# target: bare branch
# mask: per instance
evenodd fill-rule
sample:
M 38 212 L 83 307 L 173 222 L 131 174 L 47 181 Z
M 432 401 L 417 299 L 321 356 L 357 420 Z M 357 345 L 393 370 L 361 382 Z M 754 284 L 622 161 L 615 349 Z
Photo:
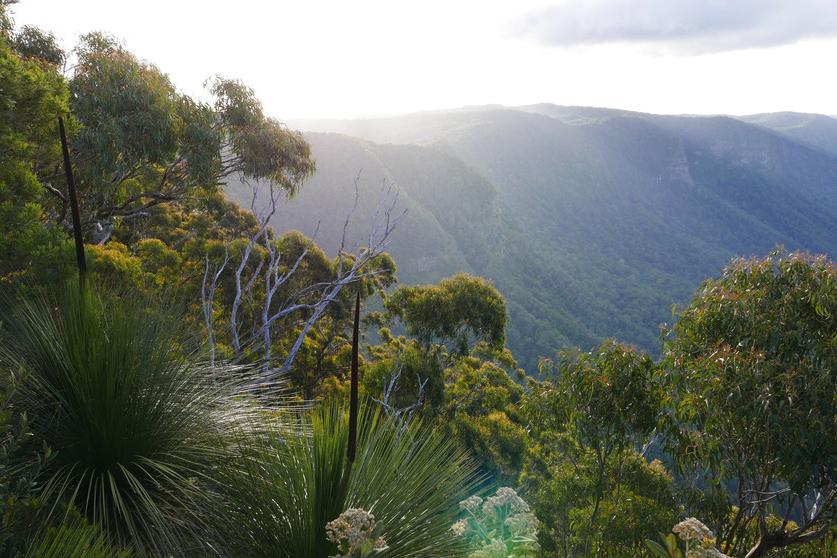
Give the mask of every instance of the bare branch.
M 258 204 L 259 186 L 254 187 L 250 207 L 258 223 L 257 229 L 249 238 L 234 273 L 235 292 L 231 309 L 230 330 L 234 351 L 239 358 L 244 348 L 260 338 L 263 349 L 263 380 L 273 380 L 290 369 L 306 337 L 345 288 L 355 283 L 375 276 L 379 272 L 368 268 L 371 262 L 385 251 L 400 216 L 393 218 L 397 195 L 390 185 L 382 188 L 369 234 L 365 239 L 366 245 L 351 253 L 346 248 L 350 223 L 359 205 L 359 188 L 360 172 L 354 180 L 355 198 L 352 207 L 344 220 L 340 247 L 337 256 L 335 275 L 332 280 L 308 285 L 290 294 L 277 306 L 274 301 L 280 288 L 294 276 L 309 253 L 310 245 L 306 246 L 285 272 L 281 271 L 282 258 L 268 230 L 269 222 L 276 212 L 277 192 L 271 184 L 268 205 L 259 212 Z M 300 329 L 281 365 L 275 369 L 272 365 L 272 326 L 278 321 L 300 313 L 304 315 Z M 264 282 L 264 301 L 252 317 L 252 327 L 242 327 L 240 311 L 243 299 L 254 287 L 259 280 Z M 224 264 L 215 272 L 215 279 L 211 282 L 208 260 L 204 276 L 202 300 L 207 328 L 211 332 L 211 317 L 207 315 L 217 281 L 230 259 L 228 254 Z M 262 245 L 267 255 L 262 257 L 253 274 L 245 278 L 247 266 L 256 245 Z M 249 331 L 246 339 L 241 336 L 241 330 Z M 314 234 L 315 239 L 319 229 L 319 223 Z M 419 384 L 423 392 L 425 381 Z
M 391 235 L 395 228 L 397 221 L 390 218 L 390 211 L 386 211 L 384 217 L 385 224 L 384 233 L 379 236 L 370 233 L 368 245 L 361 249 L 355 254 L 351 267 L 347 270 L 345 266 L 344 251 L 348 224 L 358 204 L 359 197 L 358 188 L 359 174 L 355 181 L 356 197 L 354 205 L 344 222 L 344 232 L 341 241 L 341 249 L 338 256 L 338 266 L 335 280 L 331 284 L 326 285 L 320 300 L 315 303 L 312 310 L 290 350 L 282 366 L 271 373 L 275 375 L 281 374 L 290 369 L 297 354 L 310 330 L 345 287 L 358 281 L 363 277 L 363 270 L 370 262 L 383 253 L 390 240 Z M 374 218 L 371 227 L 372 231 L 380 227 L 380 218 Z M 382 192 L 383 196 L 391 195 L 391 188 Z M 379 206 L 383 203 L 383 199 L 379 199 Z M 375 217 L 381 217 L 377 212 Z
M 239 334 L 239 321 L 238 317 L 242 296 L 250 292 L 254 285 L 256 279 L 260 274 L 263 264 L 263 258 L 259 263 L 251 277 L 242 288 L 242 276 L 250 258 L 253 249 L 263 237 L 266 246 L 270 246 L 268 230 L 268 224 L 276 209 L 276 191 L 271 183 L 270 188 L 270 198 L 268 208 L 263 212 L 258 212 L 256 205 L 260 189 L 258 184 L 252 187 L 251 209 L 259 224 L 256 233 L 250 237 L 242 255 L 241 261 L 235 271 L 234 277 L 236 290 L 231 309 L 231 316 L 230 325 L 233 347 L 237 357 L 241 352 L 241 342 Z M 247 182 L 243 178 L 241 182 Z
M 413 414 L 424 405 L 425 393 L 426 386 L 429 378 L 422 379 L 417 372 L 416 377 L 418 392 L 415 402 L 403 408 L 400 408 L 393 404 L 391 400 L 400 380 L 404 365 L 400 353 L 395 360 L 394 370 L 384 390 L 383 397 L 381 400 L 373 398 L 373 400 L 381 405 L 389 416 L 409 421 Z
M 202 306 L 207 333 L 210 352 L 210 363 L 214 374 L 216 346 L 214 335 L 212 306 L 213 308 L 214 297 L 217 287 L 218 280 L 228 263 L 230 258 L 228 249 L 225 245 L 225 257 L 223 261 L 214 271 L 211 275 L 211 281 L 207 284 L 208 279 L 210 275 L 210 269 L 209 254 L 205 255 L 205 270 L 202 282 L 201 294 Z

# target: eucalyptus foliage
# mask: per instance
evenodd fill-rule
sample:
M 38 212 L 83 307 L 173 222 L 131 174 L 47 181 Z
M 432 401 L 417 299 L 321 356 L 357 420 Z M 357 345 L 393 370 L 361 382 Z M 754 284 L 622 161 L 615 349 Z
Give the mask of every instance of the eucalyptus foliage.
M 555 363 L 544 361 L 541 372 L 551 378 L 535 385 L 526 396 L 523 406 L 530 426 L 529 460 L 521 478 L 535 512 L 544 525 L 539 538 L 544 549 L 564 557 L 598 555 L 616 557 L 635 557 L 643 546 L 643 538 L 654 534 L 662 524 L 674 519 L 675 502 L 671 477 L 659 461 L 648 462 L 640 452 L 652 437 L 660 409 L 660 391 L 658 369 L 651 357 L 629 346 L 613 341 L 607 341 L 590 351 L 564 350 Z
M 507 309 L 505 299 L 490 282 L 485 279 L 462 273 L 442 280 L 437 285 L 401 286 L 388 298 L 385 304 L 388 313 L 403 322 L 408 332 L 425 344 L 438 342 L 449 345 L 449 351 L 466 354 L 473 343 L 483 341 L 495 348 L 502 348 L 506 338 Z
M 71 108 L 80 125 L 72 140 L 88 230 L 94 238 L 107 238 L 109 231 L 149 216 L 149 211 L 156 206 L 197 198 L 213 193 L 227 180 L 235 177 L 265 181 L 292 195 L 315 169 L 310 149 L 300 133 L 288 130 L 282 123 L 265 115 L 252 89 L 235 80 L 216 77 L 207 84 L 214 98 L 212 104 L 200 102 L 176 90 L 167 75 L 151 64 L 140 61 L 114 38 L 101 33 L 92 33 L 82 37 L 75 50 L 77 65 L 69 83 Z
M 765 258 L 733 261 L 718 279 L 706 281 L 689 306 L 681 311 L 666 351 L 671 367 L 666 402 L 670 408 L 672 452 L 687 469 L 710 468 L 718 478 L 735 481 L 738 510 L 722 540 L 722 549 L 729 554 L 742 553 L 748 527 L 758 525 L 758 534 L 747 557 L 763 556 L 772 549 L 802 544 L 827 535 L 834 527 L 837 480 L 837 406 L 834 399 L 837 382 L 837 266 L 826 258 L 777 250 Z M 777 525 L 769 525 L 767 518 L 774 513 L 784 519 Z
M 16 52 L 16 44 L 11 35 L 4 31 L 2 21 L 6 16 L 5 7 L 0 4 L 0 255 L 0 281 L 6 282 L 23 271 L 42 255 L 61 243 L 63 235 L 42 225 L 49 215 L 41 201 L 48 188 L 55 189 L 45 175 L 61 176 L 52 172 L 60 158 L 56 121 L 57 116 L 67 116 L 69 92 L 67 85 L 54 68 Z

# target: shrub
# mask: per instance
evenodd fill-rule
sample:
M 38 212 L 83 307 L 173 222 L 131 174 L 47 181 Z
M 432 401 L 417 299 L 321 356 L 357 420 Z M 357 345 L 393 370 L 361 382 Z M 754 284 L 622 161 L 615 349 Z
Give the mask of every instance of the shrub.
M 531 557 L 540 549 L 537 542 L 538 521 L 527 504 L 512 488 L 500 487 L 495 495 L 484 499 L 478 496 L 473 496 L 461 502 L 460 506 L 465 516 L 453 525 L 452 531 L 468 542 L 473 551 L 469 554 L 469 558 L 488 558 Z

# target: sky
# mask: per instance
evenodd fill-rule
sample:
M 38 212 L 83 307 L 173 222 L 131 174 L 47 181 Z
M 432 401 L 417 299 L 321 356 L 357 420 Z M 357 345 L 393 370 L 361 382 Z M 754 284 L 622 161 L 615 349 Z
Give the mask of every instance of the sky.
M 364 117 L 487 104 L 519 105 L 543 102 L 567 105 L 601 106 L 668 114 L 746 114 L 786 110 L 837 114 L 837 0 L 234 0 L 24 0 L 12 7 L 17 26 L 34 25 L 54 33 L 66 50 L 72 49 L 81 34 L 94 30 L 106 31 L 122 40 L 130 51 L 164 70 L 181 91 L 205 99 L 204 81 L 215 74 L 241 79 L 255 90 L 267 113 L 280 119 Z

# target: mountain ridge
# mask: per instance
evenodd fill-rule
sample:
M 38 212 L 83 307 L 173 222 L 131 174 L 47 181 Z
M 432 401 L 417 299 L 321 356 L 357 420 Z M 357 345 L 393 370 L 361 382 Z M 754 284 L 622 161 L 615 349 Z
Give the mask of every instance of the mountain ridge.
M 493 281 L 510 301 L 510 346 L 528 368 L 566 344 L 587 347 L 605 337 L 617 337 L 653 351 L 658 348 L 658 324 L 671 319 L 670 305 L 685 302 L 703 278 L 716 275 L 731 257 L 764 254 L 777 244 L 833 255 L 837 250 L 837 157 L 807 141 L 775 129 L 782 119 L 770 120 L 774 127 L 725 116 L 668 116 L 586 107 L 563 107 L 541 104 L 518 108 L 496 107 L 370 119 L 309 123 L 306 135 L 320 166 L 316 175 L 278 215 L 273 225 L 279 231 L 338 219 L 353 198 L 352 179 L 362 167 L 361 203 L 374 203 L 375 189 L 385 179 L 398 185 L 408 214 L 391 247 L 404 283 L 431 282 L 458 270 L 484 275 Z M 369 217 L 357 214 L 357 235 Z M 318 241 L 333 250 L 323 231 Z

